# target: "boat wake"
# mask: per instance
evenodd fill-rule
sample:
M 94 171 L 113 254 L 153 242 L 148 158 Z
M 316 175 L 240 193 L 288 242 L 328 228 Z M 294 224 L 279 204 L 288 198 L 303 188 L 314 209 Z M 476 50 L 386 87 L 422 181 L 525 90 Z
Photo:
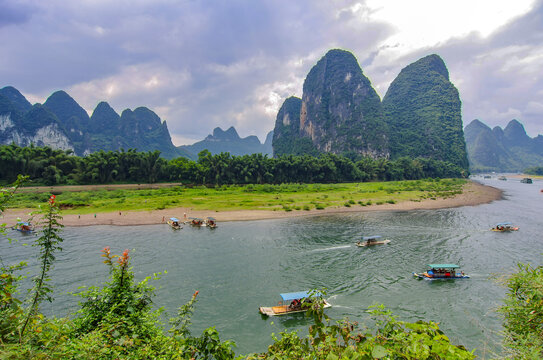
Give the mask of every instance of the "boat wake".
M 308 252 L 317 252 L 330 251 L 334 250 L 343 249 L 351 248 L 353 246 L 349 245 L 344 245 L 340 246 L 337 246 L 325 248 L 319 249 L 315 249 Z

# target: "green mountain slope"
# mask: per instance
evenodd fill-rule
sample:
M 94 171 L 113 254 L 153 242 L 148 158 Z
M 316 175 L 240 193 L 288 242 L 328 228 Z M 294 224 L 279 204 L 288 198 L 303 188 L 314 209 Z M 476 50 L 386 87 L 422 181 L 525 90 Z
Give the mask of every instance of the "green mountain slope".
M 437 55 L 429 55 L 404 68 L 391 84 L 383 100 L 383 107 L 390 130 L 390 147 L 392 159 L 404 156 L 430 158 L 451 162 L 465 169 L 469 168 L 462 126 L 461 109 L 461 103 L 457 89 L 449 80 L 448 71 L 442 59 Z

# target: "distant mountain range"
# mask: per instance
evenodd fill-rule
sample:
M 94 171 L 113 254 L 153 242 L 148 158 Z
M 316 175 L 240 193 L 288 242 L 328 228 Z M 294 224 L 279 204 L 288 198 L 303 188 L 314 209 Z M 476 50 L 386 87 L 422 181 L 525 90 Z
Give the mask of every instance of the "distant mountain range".
M 258 137 L 253 135 L 243 138 L 240 137 L 234 127 L 231 127 L 225 131 L 218 127 L 213 130 L 213 134 L 208 135 L 204 140 L 195 143 L 191 145 L 184 145 L 177 147 L 180 149 L 192 154 L 196 155 L 201 151 L 205 149 L 209 150 L 213 154 L 217 154 L 223 152 L 228 152 L 232 155 L 239 156 L 248 154 L 259 153 L 266 154 L 272 157 L 272 142 L 273 132 L 269 132 L 263 145 L 259 140 Z
M 468 163 L 462 125 L 461 104 L 458 92 L 449 79 L 449 74 L 444 62 L 437 54 L 429 55 L 404 68 L 390 86 L 382 102 L 352 53 L 344 50 L 335 49 L 327 52 L 309 72 L 304 82 L 302 99 L 294 97 L 287 98 L 278 113 L 274 130 L 273 147 L 274 155 L 291 154 L 316 154 L 326 152 L 347 155 L 369 156 L 375 158 L 423 157 L 450 162 L 467 171 Z
M 65 91 L 58 91 L 49 96 L 45 103 L 32 105 L 15 87 L 8 86 L 0 89 L 0 144 L 7 144 L 49 146 L 57 149 L 72 150 L 77 155 L 82 156 L 101 150 L 107 151 L 133 148 L 139 151 L 149 151 L 160 150 L 162 156 L 167 159 L 182 156 L 196 160 L 198 152 L 206 148 L 212 153 L 229 152 L 233 155 L 242 155 L 260 152 L 271 156 L 271 132 L 263 145 L 255 135 L 241 139 L 233 127 L 224 132 L 218 127 L 205 139 L 192 145 L 176 147 L 172 143 L 166 122 L 161 120 L 154 112 L 145 107 L 139 107 L 134 110 L 126 109 L 120 115 L 106 102 L 100 102 L 89 117 L 86 111 L 71 97 Z
M 486 172 L 490 171 L 503 172 L 521 172 L 529 167 L 540 166 L 543 164 L 543 136 L 539 134 L 536 138 L 531 138 L 527 135 L 523 125 L 518 120 L 511 120 L 503 130 L 499 125 L 492 129 L 478 119 L 471 122 L 464 130 L 471 172 Z

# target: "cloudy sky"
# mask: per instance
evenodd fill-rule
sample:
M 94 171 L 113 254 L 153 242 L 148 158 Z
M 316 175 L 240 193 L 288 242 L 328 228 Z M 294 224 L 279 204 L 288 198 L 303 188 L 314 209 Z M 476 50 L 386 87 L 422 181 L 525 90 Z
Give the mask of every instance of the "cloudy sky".
M 242 137 L 255 134 L 262 140 L 273 127 L 277 112 L 285 98 L 293 95 L 301 97 L 304 78 L 312 66 L 331 48 L 343 48 L 352 51 L 381 97 L 402 68 L 428 54 L 437 53 L 443 58 L 462 99 L 464 126 L 476 117 L 491 126 L 504 126 L 513 118 L 520 120 L 531 137 L 543 132 L 543 0 L 369 0 L 363 1 L 331 0 L 240 0 L 207 1 L 175 0 L 0 0 L 0 87 L 11 85 L 18 89 L 32 102 L 43 102 L 54 90 L 65 90 L 90 113 L 100 100 L 107 101 L 119 114 L 123 109 L 147 106 L 167 122 L 175 145 L 188 144 L 203 138 L 219 125 L 224 129 L 234 125 Z

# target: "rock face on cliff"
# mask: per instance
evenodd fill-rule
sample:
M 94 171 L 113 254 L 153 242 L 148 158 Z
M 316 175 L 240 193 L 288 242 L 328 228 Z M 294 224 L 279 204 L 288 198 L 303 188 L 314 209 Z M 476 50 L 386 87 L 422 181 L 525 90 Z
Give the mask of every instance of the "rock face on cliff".
M 40 146 L 48 145 L 54 148 L 71 149 L 78 155 L 82 156 L 98 150 L 114 150 L 134 148 L 140 151 L 149 151 L 160 150 L 163 157 L 170 158 L 187 155 L 172 144 L 170 135 L 166 124 L 152 111 L 144 107 L 133 110 L 126 109 L 120 117 L 106 102 L 99 103 L 90 117 L 80 105 L 64 91 L 58 91 L 52 94 L 43 105 L 38 104 L 31 106 L 21 93 L 12 87 L 6 87 L 0 90 L 0 143 L 8 144 L 13 142 L 21 146 L 33 144 Z
M 380 99 L 367 77 L 363 75 L 362 71 L 356 59 L 350 52 L 336 49 L 330 51 L 311 69 L 304 82 L 299 125 L 300 136 L 310 138 L 316 149 L 322 152 L 343 153 L 353 153 L 377 157 L 388 157 L 387 132 L 387 127 L 384 120 Z
M 271 156 L 271 144 L 266 142 L 262 144 L 257 136 L 252 135 L 244 138 L 240 137 L 234 127 L 231 127 L 225 131 L 218 127 L 213 130 L 213 134 L 208 135 L 204 140 L 195 143 L 191 145 L 184 145 L 177 148 L 184 150 L 196 156 L 193 157 L 197 158 L 197 154 L 201 151 L 205 149 L 209 150 L 211 154 L 218 154 L 222 152 L 227 152 L 232 155 L 239 156 L 256 153 L 261 153 Z M 270 135 L 269 133 L 266 140 L 269 141 Z
M 303 154 L 315 155 L 319 152 L 309 137 L 302 137 L 300 131 L 300 114 L 302 106 L 302 99 L 295 97 L 289 97 L 284 102 L 279 111 L 276 119 L 272 142 L 273 152 L 274 156 L 286 155 L 290 154 L 295 155 L 305 155 Z
M 450 162 L 467 170 L 468 163 L 462 126 L 461 109 L 461 103 L 457 89 L 450 81 L 448 71 L 442 59 L 437 55 L 429 55 L 404 68 L 390 86 L 383 100 L 383 106 L 390 131 L 390 150 L 392 158 L 397 158 L 402 156 L 431 158 Z
M 504 172 L 519 172 L 524 170 L 529 167 L 540 166 L 543 162 L 543 136 L 540 135 L 532 139 L 527 135 L 523 126 L 519 121 L 515 120 L 510 121 L 504 130 L 500 126 L 492 129 L 477 119 L 471 122 L 465 129 L 465 136 L 470 166 L 470 170 L 474 172 L 487 172 L 491 171 Z
M 430 55 L 404 68 L 390 86 L 382 103 L 352 54 L 343 50 L 331 50 L 311 69 L 304 82 L 302 99 L 291 97 L 285 100 L 276 118 L 273 143 L 274 156 L 289 154 L 301 155 L 328 152 L 339 154 L 398 158 L 404 156 L 412 158 L 421 157 L 447 161 L 467 170 L 468 166 L 461 116 L 461 105 L 458 92 L 449 79 L 448 69 L 438 55 Z

